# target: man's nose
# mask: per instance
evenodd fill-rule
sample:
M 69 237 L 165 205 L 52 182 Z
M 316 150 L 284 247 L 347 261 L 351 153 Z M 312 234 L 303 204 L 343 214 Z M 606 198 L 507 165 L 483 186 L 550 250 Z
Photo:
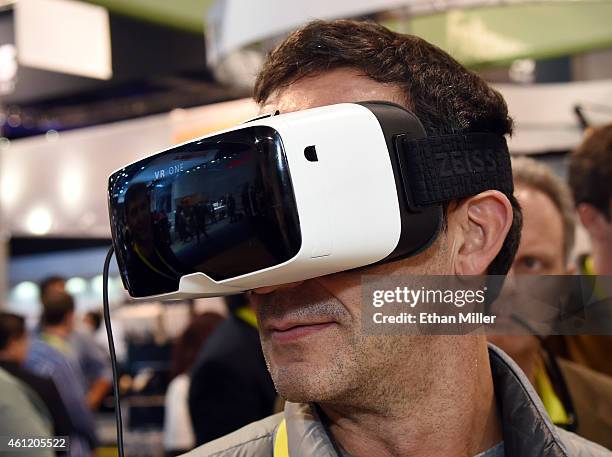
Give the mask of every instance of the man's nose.
M 253 293 L 262 295 L 271 293 L 277 290 L 297 287 L 301 285 L 304 281 L 299 281 L 283 284 L 270 286 L 260 287 L 252 290 Z

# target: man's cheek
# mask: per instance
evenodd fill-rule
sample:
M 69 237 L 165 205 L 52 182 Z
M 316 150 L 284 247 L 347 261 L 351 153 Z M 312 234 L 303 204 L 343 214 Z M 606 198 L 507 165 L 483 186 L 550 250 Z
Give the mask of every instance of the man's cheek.
M 265 316 L 263 313 L 263 298 L 264 296 L 258 295 L 252 291 L 248 291 L 247 294 L 247 302 L 251 305 L 256 316 L 261 334 L 264 334 L 263 327 L 262 323 L 265 322 Z
M 341 273 L 314 279 L 319 283 L 319 286 L 325 289 L 328 294 L 332 296 L 335 300 L 339 301 L 352 317 L 354 321 L 359 321 L 361 316 L 361 292 L 362 294 L 361 280 L 362 274 L 355 272 Z

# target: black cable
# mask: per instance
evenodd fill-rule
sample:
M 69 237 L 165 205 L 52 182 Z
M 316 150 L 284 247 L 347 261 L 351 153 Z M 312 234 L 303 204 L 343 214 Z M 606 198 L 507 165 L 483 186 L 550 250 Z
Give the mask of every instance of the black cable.
M 117 434 L 117 444 L 119 457 L 124 457 L 122 419 L 120 401 L 119 383 L 116 356 L 110 318 L 110 310 L 108 296 L 108 282 L 110 262 L 114 253 L 113 246 L 108 251 L 104 264 L 103 275 L 103 309 L 105 325 L 109 347 L 112 371 L 113 379 L 113 385 L 115 409 Z

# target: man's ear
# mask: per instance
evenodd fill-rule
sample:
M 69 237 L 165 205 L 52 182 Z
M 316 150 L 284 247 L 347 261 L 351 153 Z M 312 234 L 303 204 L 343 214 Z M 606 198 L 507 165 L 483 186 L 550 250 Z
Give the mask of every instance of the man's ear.
M 76 314 L 73 310 L 65 315 L 64 319 L 62 323 L 63 324 L 70 327 L 70 328 L 74 328 L 76 325 Z
M 512 224 L 513 216 L 512 207 L 507 197 L 502 192 L 490 190 L 461 201 L 449 216 L 449 229 L 454 225 L 455 238 L 456 238 L 453 269 L 457 275 L 474 275 L 485 274 L 489 265 L 498 254 Z
M 591 237 L 595 239 L 600 239 L 601 237 L 606 235 L 605 226 L 605 217 L 599 210 L 589 203 L 580 203 L 577 207 L 577 212 L 581 222 Z

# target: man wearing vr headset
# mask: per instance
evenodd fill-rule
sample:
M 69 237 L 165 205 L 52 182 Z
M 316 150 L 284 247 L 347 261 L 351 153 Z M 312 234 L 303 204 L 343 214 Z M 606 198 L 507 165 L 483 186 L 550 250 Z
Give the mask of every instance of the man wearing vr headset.
M 361 277 L 364 273 L 382 275 L 462 275 L 507 274 L 518 244 L 521 214 L 511 189 L 503 191 L 490 187 L 467 197 L 449 198 L 444 203 L 443 223 L 434 240 L 412 256 L 287 284 L 255 288 L 249 295 L 256 305 L 263 350 L 278 393 L 288 400 L 284 412 L 255 423 L 192 451 L 189 456 L 378 456 L 601 456 L 611 453 L 568 432 L 555 428 L 523 373 L 505 354 L 487 345 L 485 336 L 365 336 L 362 329 Z M 330 22 L 314 22 L 289 36 L 269 57 L 256 83 L 255 98 L 264 113 L 285 113 L 344 102 L 385 101 L 406 107 L 418 117 L 428 136 L 480 133 L 510 135 L 512 123 L 503 98 L 479 77 L 467 71 L 447 54 L 417 37 L 394 33 L 376 24 L 341 20 Z M 361 209 L 375 219 L 378 208 L 370 206 Z M 343 131 L 333 132 L 342 139 Z

